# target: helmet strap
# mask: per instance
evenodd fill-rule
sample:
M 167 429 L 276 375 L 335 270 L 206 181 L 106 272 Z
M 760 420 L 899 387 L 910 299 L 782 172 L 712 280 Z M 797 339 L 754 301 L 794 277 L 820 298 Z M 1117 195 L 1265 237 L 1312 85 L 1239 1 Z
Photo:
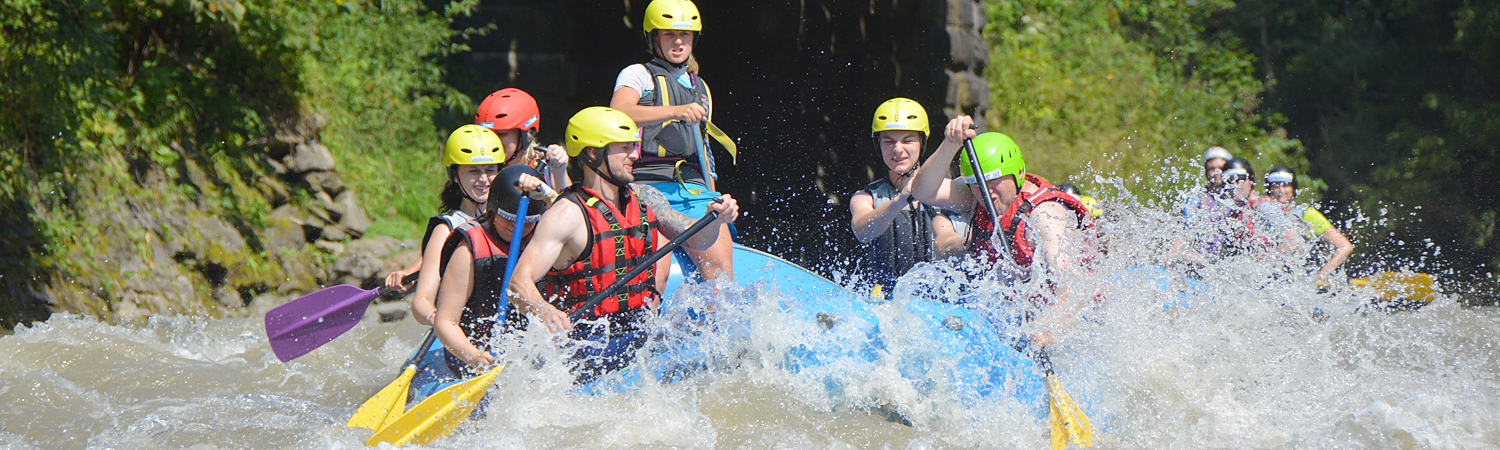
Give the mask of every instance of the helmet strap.
M 602 156 L 602 153 L 606 152 L 608 148 L 594 147 L 595 151 L 595 156 L 588 156 L 588 150 L 579 153 L 579 159 L 602 179 L 610 184 L 622 189 L 626 189 L 628 184 L 621 181 L 610 173 L 606 157 Z
M 477 205 L 478 212 L 482 214 L 486 211 L 488 206 L 486 201 L 482 201 L 474 197 L 469 191 L 466 185 L 458 179 L 457 173 L 458 169 L 454 164 L 453 166 L 449 166 L 449 172 L 450 178 L 458 187 L 464 197 Z

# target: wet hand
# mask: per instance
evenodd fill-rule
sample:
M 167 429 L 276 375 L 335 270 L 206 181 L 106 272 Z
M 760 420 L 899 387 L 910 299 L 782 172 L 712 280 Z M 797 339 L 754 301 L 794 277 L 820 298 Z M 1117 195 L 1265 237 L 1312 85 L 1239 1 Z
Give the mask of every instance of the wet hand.
M 546 147 L 545 152 L 545 157 L 548 168 L 554 172 L 566 169 L 569 162 L 569 157 L 566 150 L 563 146 L 557 144 L 553 144 Z
M 386 288 L 397 292 L 405 292 L 409 289 L 401 283 L 401 279 L 415 272 L 411 272 L 403 270 L 398 270 L 393 272 L 392 272 L 385 278 L 384 285 Z
M 677 106 L 673 115 L 674 119 L 689 123 L 696 123 L 705 121 L 707 115 L 707 111 L 701 104 L 695 103 Z
M 719 213 L 715 221 L 720 224 L 727 224 L 732 223 L 737 219 L 738 213 L 737 201 L 727 194 L 725 194 L 709 204 L 707 209 L 711 212 Z
M 523 192 L 528 192 L 530 197 L 534 198 L 543 198 L 538 196 L 542 191 L 545 184 L 542 180 L 529 174 L 521 174 L 517 179 L 514 184 L 517 189 Z
M 573 327 L 567 315 L 559 310 L 549 305 L 541 306 L 539 311 L 536 312 L 536 316 L 546 324 L 547 331 L 553 333 L 570 331 Z
M 974 138 L 978 133 L 974 126 L 973 120 L 970 116 L 962 115 L 951 120 L 945 128 L 945 142 L 953 144 L 962 144 L 964 140 Z

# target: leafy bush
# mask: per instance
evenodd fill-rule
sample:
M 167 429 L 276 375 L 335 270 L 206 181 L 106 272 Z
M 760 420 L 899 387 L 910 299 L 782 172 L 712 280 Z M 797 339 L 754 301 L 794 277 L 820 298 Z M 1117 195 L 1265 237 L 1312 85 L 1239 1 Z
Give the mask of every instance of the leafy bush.
M 992 91 L 991 128 L 1011 135 L 1026 152 L 1029 169 L 1059 182 L 1069 178 L 1089 192 L 1103 187 L 1085 173 L 1117 177 L 1145 202 L 1173 199 L 1180 189 L 1197 182 L 1197 157 L 1209 146 L 1220 145 L 1255 162 L 1258 168 L 1280 163 L 1306 169 L 1300 145 L 1274 130 L 1280 119 L 1260 115 L 1259 96 L 1266 85 L 1254 76 L 1254 57 L 1246 53 L 1232 34 L 1209 31 L 1207 24 L 1216 11 L 1234 6 L 1230 1 L 1185 2 L 1117 0 L 1109 2 L 1062 0 L 1026 0 L 1014 2 L 985 2 L 989 19 L 985 32 L 993 50 L 987 71 Z M 1319 185 L 1311 179 L 1302 185 Z

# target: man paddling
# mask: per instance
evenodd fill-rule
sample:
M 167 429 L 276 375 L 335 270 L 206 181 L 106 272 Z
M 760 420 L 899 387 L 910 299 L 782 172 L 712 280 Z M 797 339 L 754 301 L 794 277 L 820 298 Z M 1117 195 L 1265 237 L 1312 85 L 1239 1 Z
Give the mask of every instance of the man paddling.
M 656 231 L 670 238 L 685 230 L 697 219 L 673 210 L 655 210 L 639 199 L 630 186 L 633 164 L 640 156 L 640 130 L 627 115 L 611 108 L 591 107 L 578 112 L 569 122 L 564 136 L 568 153 L 582 168 L 583 179 L 565 191 L 549 211 L 542 216 L 538 230 L 519 259 L 509 287 L 516 294 L 516 306 L 524 313 L 536 316 L 551 332 L 568 331 L 572 339 L 593 341 L 596 345 L 584 345 L 572 356 L 578 365 L 572 370 L 579 383 L 586 383 L 599 375 L 626 367 L 647 337 L 641 326 L 651 308 L 661 301 L 655 282 L 654 270 L 644 270 L 615 294 L 584 314 L 588 318 L 604 318 L 584 326 L 574 326 L 567 314 L 614 282 L 617 275 L 630 270 L 656 249 Z M 739 210 L 733 198 L 725 194 L 707 208 L 718 214 L 716 223 L 686 241 L 683 245 L 701 250 L 715 244 L 723 227 L 736 219 Z M 539 280 L 548 293 L 545 298 L 537 286 Z
M 443 245 L 441 264 L 442 281 L 438 289 L 434 329 L 446 350 L 445 359 L 452 373 L 473 376 L 491 364 L 494 356 L 490 346 L 492 337 L 525 318 L 500 305 L 502 283 L 515 226 L 522 222 L 524 236 L 529 236 L 551 199 L 542 194 L 541 174 L 525 165 L 512 165 L 500 171 L 490 193 L 486 214 L 476 221 L 470 221 L 458 226 Z M 529 201 L 527 211 L 518 211 L 520 197 L 528 192 L 535 201 Z
M 1027 173 L 1020 149 L 1009 137 L 999 133 L 976 134 L 970 116 L 959 116 L 947 124 L 944 141 L 918 170 L 911 185 L 912 195 L 924 203 L 938 207 L 972 211 L 973 254 L 1001 269 L 1012 262 L 1025 278 L 1042 277 L 1051 288 L 1042 294 L 1051 311 L 1041 319 L 1065 327 L 1092 296 L 1084 263 L 1093 253 L 1082 230 L 1091 225 L 1088 209 L 1076 198 L 1061 191 L 1039 176 Z M 972 139 L 982 174 L 975 174 L 967 153 L 961 159 L 962 179 L 947 178 L 948 166 L 965 141 Z M 1050 332 L 1053 325 L 1032 336 L 1038 345 L 1047 345 L 1051 340 Z M 998 221 L 1000 233 L 998 248 L 992 236 Z M 980 182 L 985 183 L 989 197 L 988 202 L 981 194 Z M 997 218 L 990 209 L 990 204 L 1002 211 Z M 1010 255 L 1010 261 L 1001 260 L 1004 255 Z

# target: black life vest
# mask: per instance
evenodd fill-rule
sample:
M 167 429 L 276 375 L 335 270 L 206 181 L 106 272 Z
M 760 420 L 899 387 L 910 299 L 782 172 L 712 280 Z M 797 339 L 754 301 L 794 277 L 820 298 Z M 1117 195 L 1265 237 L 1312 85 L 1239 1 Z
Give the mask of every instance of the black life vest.
M 653 211 L 628 189 L 621 189 L 621 195 L 626 204 L 623 212 L 591 190 L 576 184 L 563 192 L 560 197 L 576 204 L 585 215 L 589 238 L 585 249 L 573 263 L 561 270 L 550 270 L 543 279 L 543 291 L 551 303 L 561 311 L 570 312 L 615 281 L 617 276 L 623 274 L 643 262 L 657 247 L 656 219 Z M 650 267 L 620 289 L 614 298 L 602 302 L 585 317 L 609 317 L 613 320 L 627 318 L 622 313 L 639 310 L 661 297 L 655 287 L 655 269 Z
M 504 273 L 508 260 L 509 243 L 492 236 L 488 228 L 475 221 L 469 221 L 459 225 L 443 245 L 440 273 L 445 272 L 453 254 L 459 245 L 468 243 L 473 259 L 473 282 L 471 292 L 458 324 L 470 341 L 478 348 L 487 350 L 496 328 L 499 309 L 499 300 L 506 287 L 502 285 Z M 525 329 L 528 319 L 516 308 L 506 308 L 506 326 L 500 327 L 503 333 L 514 329 Z M 522 241 L 523 247 L 529 236 Z
M 707 144 L 703 123 L 691 124 L 672 119 L 656 124 L 641 127 L 641 158 L 636 162 L 633 173 L 637 181 L 681 181 L 698 183 L 706 186 L 703 170 L 699 165 L 700 143 Z M 637 104 L 644 106 L 676 106 L 699 102 L 707 111 L 711 111 L 712 100 L 701 78 L 690 71 L 687 75 L 694 85 L 690 88 L 683 86 L 661 61 L 654 59 L 642 65 L 650 72 L 655 88 L 652 92 L 641 97 Z M 709 153 L 705 157 L 711 166 L 713 157 Z
M 473 220 L 474 218 L 460 210 L 451 210 L 430 218 L 423 237 L 421 241 L 420 249 L 425 249 L 431 237 L 433 232 L 438 225 L 446 224 L 450 229 L 450 233 L 464 223 Z
M 895 280 L 918 263 L 934 261 L 933 243 L 935 239 L 932 229 L 933 219 L 939 212 L 933 207 L 908 199 L 885 232 L 870 242 L 867 262 L 875 282 L 889 288 Z M 892 200 L 899 193 L 886 177 L 865 185 L 865 190 L 871 194 L 877 209 Z

